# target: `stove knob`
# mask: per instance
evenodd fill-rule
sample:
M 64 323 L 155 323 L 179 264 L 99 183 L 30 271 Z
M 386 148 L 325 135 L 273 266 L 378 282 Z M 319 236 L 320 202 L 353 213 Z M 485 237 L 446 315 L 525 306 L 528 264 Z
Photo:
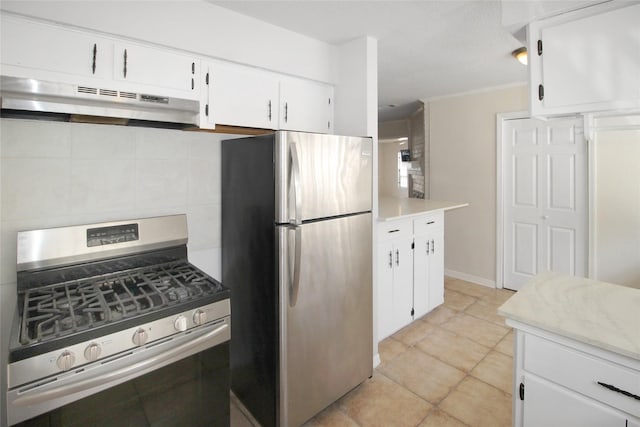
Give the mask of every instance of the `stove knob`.
M 144 329 L 140 328 L 139 329 L 135 331 L 132 340 L 135 345 L 140 346 L 144 345 L 147 341 L 148 339 L 148 335 L 147 333 Z
M 67 350 L 65 350 L 58 358 L 56 362 L 57 366 L 63 371 L 66 371 L 70 369 L 73 365 L 75 361 L 75 357 L 73 353 Z
M 174 322 L 174 326 L 177 331 L 186 331 L 187 327 L 187 320 L 185 316 L 181 315 L 176 318 Z
M 85 348 L 84 353 L 85 359 L 90 362 L 97 360 L 100 355 L 101 351 L 101 349 L 100 345 L 95 343 L 91 343 Z
M 195 324 L 200 325 L 206 323 L 207 317 L 206 312 L 202 310 L 198 309 L 194 312 L 193 316 L 193 320 Z

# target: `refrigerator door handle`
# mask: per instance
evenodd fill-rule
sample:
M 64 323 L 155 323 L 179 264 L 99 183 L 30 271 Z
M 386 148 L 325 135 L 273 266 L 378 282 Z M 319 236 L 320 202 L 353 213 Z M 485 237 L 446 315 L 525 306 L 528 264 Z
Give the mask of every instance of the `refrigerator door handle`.
M 295 246 L 294 250 L 293 271 L 291 273 L 291 264 L 289 264 L 290 268 L 289 303 L 289 307 L 295 307 L 297 302 L 300 283 L 300 273 L 302 237 L 302 227 L 298 226 L 290 227 L 289 231 L 294 231 L 295 235 L 294 238 Z
M 298 225 L 302 224 L 302 212 L 301 214 L 302 206 L 301 194 L 302 194 L 301 188 L 300 165 L 296 142 L 290 142 L 290 150 L 292 162 L 291 169 L 291 180 L 293 183 L 293 194 L 295 206 L 295 217 L 291 221 L 293 224 Z

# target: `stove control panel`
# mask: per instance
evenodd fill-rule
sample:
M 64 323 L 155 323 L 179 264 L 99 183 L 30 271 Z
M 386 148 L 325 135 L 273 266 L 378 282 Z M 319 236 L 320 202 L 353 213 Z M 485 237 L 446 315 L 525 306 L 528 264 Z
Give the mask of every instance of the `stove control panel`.
M 230 299 L 224 299 L 219 301 L 149 322 L 92 339 L 15 362 L 9 364 L 9 386 L 14 387 L 51 376 L 84 365 L 92 363 L 100 363 L 104 360 L 115 357 L 125 351 L 143 351 L 148 344 L 152 345 L 160 340 L 170 339 L 174 335 L 180 335 L 183 327 L 187 330 L 198 328 L 200 325 L 230 316 Z

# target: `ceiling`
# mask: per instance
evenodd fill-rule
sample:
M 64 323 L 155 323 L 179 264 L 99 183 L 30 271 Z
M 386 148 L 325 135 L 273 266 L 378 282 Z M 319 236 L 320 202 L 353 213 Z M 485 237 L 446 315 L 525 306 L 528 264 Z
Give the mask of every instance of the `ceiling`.
M 379 117 L 382 121 L 406 117 L 416 109 L 417 101 L 491 87 L 525 82 L 527 78 L 526 68 L 511 57 L 511 51 L 523 45 L 501 26 L 502 10 L 501 1 L 476 0 L 472 1 L 451 0 L 377 1 L 358 0 L 344 1 L 313 0 L 281 1 L 262 0 L 256 1 L 208 0 L 217 5 L 331 44 L 339 44 L 366 35 L 378 39 L 378 77 Z

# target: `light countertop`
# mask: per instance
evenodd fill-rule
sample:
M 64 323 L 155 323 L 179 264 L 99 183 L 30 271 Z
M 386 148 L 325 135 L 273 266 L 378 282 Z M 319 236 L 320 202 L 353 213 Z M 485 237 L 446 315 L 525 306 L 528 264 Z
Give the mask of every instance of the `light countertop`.
M 497 310 L 499 315 L 560 335 L 636 359 L 640 360 L 640 289 L 552 273 L 546 273 L 535 277 Z
M 468 206 L 468 203 L 431 200 L 426 199 L 404 198 L 380 197 L 378 207 L 378 220 L 383 221 L 396 220 L 418 216 L 432 211 L 441 210 L 449 210 Z

